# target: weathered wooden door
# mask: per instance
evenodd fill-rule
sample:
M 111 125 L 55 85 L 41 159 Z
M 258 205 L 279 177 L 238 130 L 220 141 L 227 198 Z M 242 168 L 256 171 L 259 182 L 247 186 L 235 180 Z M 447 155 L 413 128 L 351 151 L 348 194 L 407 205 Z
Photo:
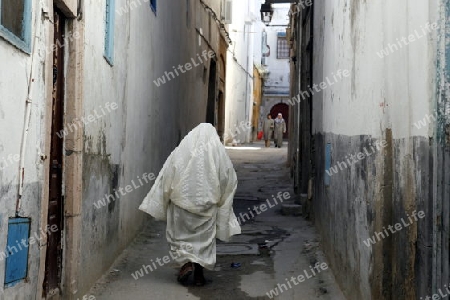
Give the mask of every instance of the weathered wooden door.
M 63 177 L 63 135 L 56 135 L 63 130 L 64 94 L 64 46 L 64 38 L 65 20 L 61 12 L 55 7 L 54 18 L 54 45 L 58 45 L 53 53 L 53 84 L 52 103 L 53 107 L 52 112 L 51 144 L 50 163 L 48 221 L 49 228 L 58 228 L 57 232 L 53 232 L 48 235 L 44 285 L 44 296 L 48 297 L 60 292 L 60 286 L 62 275 L 62 240 L 63 218 L 63 195 L 62 191 Z

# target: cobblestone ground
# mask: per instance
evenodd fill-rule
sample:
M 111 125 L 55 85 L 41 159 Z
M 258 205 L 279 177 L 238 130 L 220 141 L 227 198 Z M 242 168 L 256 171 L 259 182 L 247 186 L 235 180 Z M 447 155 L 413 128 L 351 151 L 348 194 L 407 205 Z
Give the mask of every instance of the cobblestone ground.
M 294 205 L 295 197 L 286 164 L 286 148 L 264 148 L 262 142 L 235 148 L 227 149 L 238 175 L 238 188 L 234 201 L 235 212 L 242 225 L 242 234 L 234 237 L 230 243 L 217 243 L 217 264 L 214 271 L 206 271 L 207 284 L 203 287 L 196 287 L 189 281 L 184 287 L 176 282 L 177 269 L 175 265 L 169 263 L 152 271 L 142 272 L 143 276 L 136 279 L 131 275 L 151 262 L 168 255 L 169 249 L 165 240 L 165 224 L 150 220 L 144 230 L 117 260 L 108 273 L 95 285 L 90 294 L 99 299 L 111 300 L 118 299 L 275 299 L 345 299 L 337 286 L 333 275 L 320 249 L 320 241 L 312 225 L 300 216 L 293 216 L 300 210 Z M 233 268 L 232 263 L 238 263 L 241 267 Z M 280 214 L 283 207 L 288 215 Z

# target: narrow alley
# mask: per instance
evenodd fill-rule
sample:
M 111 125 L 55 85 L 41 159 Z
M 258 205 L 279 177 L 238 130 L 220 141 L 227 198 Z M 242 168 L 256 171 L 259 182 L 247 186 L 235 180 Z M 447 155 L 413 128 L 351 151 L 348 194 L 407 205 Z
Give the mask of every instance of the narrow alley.
M 0 0 L 0 300 L 194 299 L 379 300 L 437 300 L 450 298 L 450 0 Z
M 156 269 L 144 271 L 142 266 L 151 265 L 151 261 L 168 255 L 169 249 L 165 240 L 165 222 L 148 222 L 144 230 L 124 252 L 102 279 L 93 288 L 87 295 L 99 300 L 140 299 L 237 299 L 345 299 L 340 291 L 328 266 L 323 264 L 324 270 L 311 268 L 317 264 L 327 263 L 319 245 L 319 238 L 311 223 L 299 216 L 301 212 L 295 203 L 295 197 L 286 165 L 286 149 L 265 148 L 262 142 L 231 148 L 228 151 L 238 175 L 238 188 L 234 201 L 235 213 L 244 225 L 242 234 L 234 237 L 230 243 L 221 243 L 217 245 L 217 262 L 215 271 L 206 273 L 207 284 L 203 287 L 194 287 L 192 280 L 183 286 L 176 283 L 178 267 L 172 263 L 164 264 L 156 264 Z M 267 210 L 263 212 L 257 208 L 263 204 L 267 204 Z M 278 193 L 285 195 L 278 200 L 274 200 Z M 300 275 L 305 276 L 301 283 L 297 280 Z M 232 263 L 239 263 L 240 267 L 232 267 Z M 249 213 L 250 207 L 254 218 Z

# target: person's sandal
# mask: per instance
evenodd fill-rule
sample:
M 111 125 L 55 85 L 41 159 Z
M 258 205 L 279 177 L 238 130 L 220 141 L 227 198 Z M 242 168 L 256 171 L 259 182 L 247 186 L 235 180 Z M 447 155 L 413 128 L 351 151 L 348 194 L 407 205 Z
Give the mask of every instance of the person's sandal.
M 206 280 L 203 275 L 195 276 L 194 274 L 194 282 L 196 286 L 200 287 L 205 285 L 206 284 Z
M 181 283 L 185 283 L 193 272 L 193 266 L 191 262 L 187 262 L 189 263 L 184 264 L 180 270 L 177 280 Z
M 206 279 L 204 278 L 203 271 L 203 267 L 200 265 L 196 263 L 195 265 L 194 274 L 194 284 L 199 287 L 202 286 L 204 286 L 206 283 Z

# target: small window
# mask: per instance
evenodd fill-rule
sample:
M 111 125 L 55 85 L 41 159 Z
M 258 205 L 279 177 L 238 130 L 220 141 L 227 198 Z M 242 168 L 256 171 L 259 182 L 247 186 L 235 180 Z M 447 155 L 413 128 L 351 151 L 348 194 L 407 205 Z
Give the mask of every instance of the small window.
M 226 24 L 232 24 L 232 20 L 233 6 L 232 0 L 225 0 L 224 7 L 224 9 L 223 16 L 224 14 L 223 21 Z
M 105 29 L 105 41 L 104 56 L 108 62 L 109 64 L 113 65 L 114 49 L 114 37 L 115 9 L 115 0 L 106 0 L 106 6 Z
M 0 36 L 2 37 L 20 49 L 28 53 L 31 53 L 31 20 L 32 16 L 31 11 L 31 0 L 0 0 Z
M 157 5 L 157 0 L 150 0 L 150 5 L 152 9 L 155 13 L 156 15 Z
M 289 57 L 290 51 L 288 43 L 286 37 L 278 37 L 277 44 L 277 58 L 280 59 L 288 59 Z

